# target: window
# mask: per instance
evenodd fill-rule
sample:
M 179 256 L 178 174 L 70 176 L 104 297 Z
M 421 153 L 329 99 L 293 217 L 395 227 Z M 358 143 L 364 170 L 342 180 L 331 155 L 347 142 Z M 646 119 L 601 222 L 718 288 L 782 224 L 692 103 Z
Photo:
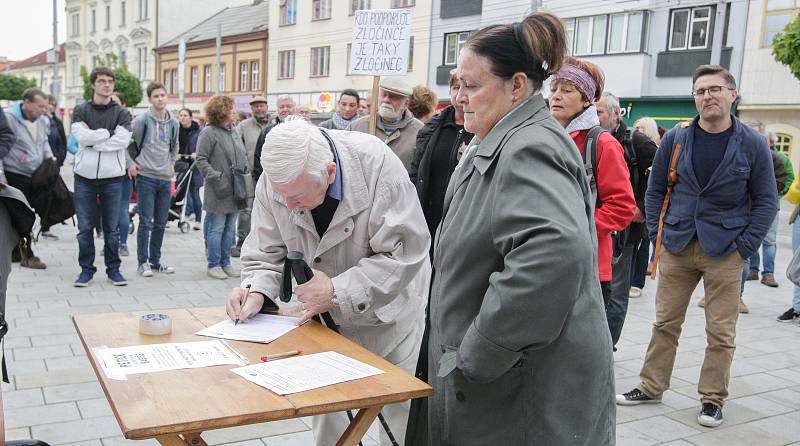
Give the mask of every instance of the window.
M 190 70 L 191 77 L 190 80 L 190 91 L 193 93 L 197 93 L 199 92 L 198 77 L 198 67 L 196 66 L 192 66 Z
M 96 32 L 96 11 L 97 10 L 93 9 L 91 11 L 91 32 L 94 33 Z
M 566 44 L 566 50 L 567 48 L 566 55 L 572 55 L 574 46 L 575 36 L 575 19 L 564 19 L 565 26 Z
M 605 48 L 605 44 L 607 16 L 601 16 L 584 17 L 576 19 L 575 34 L 575 44 L 574 53 L 577 55 L 602 54 Z
M 259 62 L 254 60 L 251 64 L 251 90 L 260 90 L 260 81 Z
M 127 2 L 123 1 L 121 3 L 121 26 L 125 26 L 126 24 L 126 3 Z
M 212 90 L 212 70 L 211 65 L 205 65 L 204 68 L 204 82 L 203 84 L 204 88 L 203 92 L 211 92 Z
M 297 15 L 297 9 L 296 0 L 280 0 L 279 6 L 280 10 L 280 18 L 279 25 L 293 25 L 296 23 Z
M 784 30 L 786 26 L 796 18 L 800 12 L 800 0 L 767 0 L 763 22 L 761 42 L 761 47 L 770 47 L 776 34 Z
M 409 37 L 409 52 L 408 57 L 407 72 L 411 72 L 413 69 L 414 44 L 414 36 Z
M 637 12 L 635 13 L 630 13 L 614 14 L 610 16 L 609 31 L 607 50 L 608 53 L 637 52 L 641 50 L 642 35 L 643 27 L 643 12 Z
M 222 63 L 223 64 L 220 64 L 218 81 L 219 83 L 219 91 L 221 92 L 225 91 L 226 85 L 226 64 Z
M 69 82 L 71 86 L 75 86 L 79 85 L 82 81 L 80 78 L 80 71 L 79 56 L 70 56 L 69 61 L 70 71 Z
M 148 0 L 138 0 L 138 21 L 147 20 L 148 16 Z
M 118 51 L 119 53 L 119 62 L 120 66 L 125 67 L 127 67 L 127 52 L 121 48 L 120 47 Z
M 331 16 L 331 0 L 312 0 L 313 4 L 312 13 L 312 20 L 318 20 L 329 19 Z
M 367 10 L 371 9 L 371 0 L 350 0 L 350 10 L 349 14 L 352 15 L 357 11 L 362 10 Z
M 391 8 L 398 8 L 413 7 L 415 4 L 415 0 L 392 0 L 391 3 Z
M 249 91 L 249 62 L 241 62 L 240 65 L 240 78 L 239 91 Z
M 172 70 L 164 70 L 163 75 L 163 84 L 165 87 L 166 92 L 168 95 L 173 94 L 172 85 Z
M 295 50 L 289 50 L 285 51 L 279 51 L 278 56 L 279 60 L 279 64 L 278 79 L 289 79 L 294 78 L 295 74 Z
M 178 70 L 176 69 L 172 69 L 171 71 L 172 93 L 173 91 L 176 95 L 179 91 L 179 83 Z
M 138 65 L 137 76 L 142 80 L 146 79 L 147 73 L 147 51 L 146 46 L 138 46 L 137 49 L 138 61 Z
M 673 10 L 671 14 L 669 50 L 701 49 L 708 48 L 710 27 L 712 15 L 712 8 L 709 6 L 689 9 Z
M 106 5 L 105 10 L 105 30 L 110 30 L 110 21 L 111 9 L 110 5 Z
M 471 32 L 460 32 L 456 33 L 451 33 L 445 34 L 444 65 L 456 65 L 459 53 L 469 36 Z
M 73 13 L 70 17 L 70 37 L 76 37 L 80 35 L 80 18 L 79 13 Z
M 330 49 L 329 45 L 324 47 L 319 47 L 311 48 L 311 69 L 310 76 L 329 76 L 329 67 Z
M 783 133 L 776 133 L 777 141 L 775 142 L 774 149 L 777 151 L 782 152 L 788 155 L 791 155 L 791 150 L 793 139 L 791 135 Z

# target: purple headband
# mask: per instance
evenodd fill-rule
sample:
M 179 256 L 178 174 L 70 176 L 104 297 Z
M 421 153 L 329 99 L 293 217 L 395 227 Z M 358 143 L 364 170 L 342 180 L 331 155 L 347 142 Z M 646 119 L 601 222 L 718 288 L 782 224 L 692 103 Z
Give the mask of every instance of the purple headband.
M 595 96 L 597 89 L 597 85 L 593 78 L 584 70 L 575 65 L 569 64 L 563 64 L 560 70 L 553 75 L 551 81 L 560 80 L 567 80 L 575 84 L 577 88 L 582 94 L 586 100 L 592 102 L 595 100 Z

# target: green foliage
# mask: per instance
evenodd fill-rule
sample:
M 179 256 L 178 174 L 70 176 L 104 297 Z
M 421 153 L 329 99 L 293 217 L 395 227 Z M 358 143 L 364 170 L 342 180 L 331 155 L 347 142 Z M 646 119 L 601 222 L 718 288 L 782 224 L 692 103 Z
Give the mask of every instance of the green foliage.
M 110 53 L 107 61 L 95 55 L 95 66 L 107 66 L 111 68 L 116 77 L 114 90 L 120 93 L 128 106 L 134 106 L 142 101 L 143 95 L 140 81 L 136 76 L 129 72 L 125 66 L 118 66 L 118 58 L 114 53 Z M 81 73 L 84 89 L 83 95 L 84 99 L 89 100 L 92 98 L 93 94 L 89 78 L 89 74 L 85 66 L 81 66 Z
M 13 100 L 21 100 L 24 90 L 28 88 L 37 86 L 36 81 L 23 77 L 4 74 L 0 74 L 0 99 Z
M 800 81 L 800 15 L 793 22 L 789 23 L 783 31 L 775 36 L 772 44 L 773 54 L 775 60 L 788 67 L 795 77 Z

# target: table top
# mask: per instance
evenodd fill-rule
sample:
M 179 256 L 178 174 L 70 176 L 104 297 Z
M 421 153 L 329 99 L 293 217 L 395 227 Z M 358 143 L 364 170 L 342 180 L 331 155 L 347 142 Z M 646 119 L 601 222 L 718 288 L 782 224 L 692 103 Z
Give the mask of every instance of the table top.
M 229 370 L 239 366 L 231 365 L 130 375 L 124 381 L 107 378 L 92 352 L 97 347 L 113 347 L 174 342 L 206 341 L 214 338 L 198 336 L 193 333 L 227 318 L 224 307 L 158 310 L 171 316 L 173 323 L 172 334 L 160 336 L 141 335 L 138 331 L 139 317 L 149 311 L 83 315 L 75 315 L 73 320 L 92 365 L 125 437 L 129 439 L 146 439 L 160 435 L 202 431 L 395 403 L 433 394 L 431 387 L 357 344 L 313 321 L 296 329 L 268 344 L 228 341 L 229 345 L 249 360 L 251 364 L 259 362 L 262 355 L 300 349 L 306 354 L 328 351 L 335 351 L 385 371 L 379 375 L 303 392 L 281 396 L 242 378 Z

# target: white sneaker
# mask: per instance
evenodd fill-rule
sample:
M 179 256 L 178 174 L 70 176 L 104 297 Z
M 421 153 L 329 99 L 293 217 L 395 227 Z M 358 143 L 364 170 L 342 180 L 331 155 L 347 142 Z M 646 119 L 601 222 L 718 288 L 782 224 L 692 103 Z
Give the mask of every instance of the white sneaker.
M 137 271 L 140 276 L 145 277 L 151 277 L 153 276 L 153 272 L 149 264 L 150 263 L 145 263 L 138 266 Z
M 641 288 L 635 287 L 630 287 L 629 293 L 629 297 L 632 298 L 636 298 L 641 297 L 642 292 Z
M 227 279 L 229 277 L 221 267 L 214 267 L 212 268 L 208 268 L 207 271 L 207 275 L 212 278 L 223 280 Z
M 222 267 L 222 269 L 226 275 L 230 277 L 239 278 L 241 275 L 241 271 L 237 269 L 230 265 Z

